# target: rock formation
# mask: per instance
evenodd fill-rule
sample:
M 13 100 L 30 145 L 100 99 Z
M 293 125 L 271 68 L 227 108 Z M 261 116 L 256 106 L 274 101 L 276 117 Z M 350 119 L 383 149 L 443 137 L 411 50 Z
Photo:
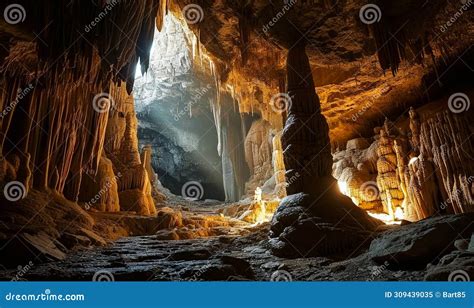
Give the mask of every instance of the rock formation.
M 387 129 L 380 130 L 380 135 L 377 152 L 378 157 L 377 166 L 377 170 L 378 174 L 377 179 L 377 186 L 379 187 L 382 201 L 384 207 L 384 211 L 394 218 L 395 216 L 395 212 L 397 208 L 401 206 L 403 199 L 403 194 L 399 185 L 400 181 L 397 172 L 397 158 L 394 146 L 394 141 Z
M 271 243 L 273 252 L 278 255 L 291 257 L 338 254 L 353 251 L 364 243 L 378 224 L 376 220 L 370 218 L 367 213 L 356 206 L 349 199 L 338 192 L 335 179 L 331 176 L 332 166 L 328 127 L 325 119 L 321 113 L 319 99 L 315 91 L 311 71 L 304 44 L 298 44 L 289 51 L 287 62 L 287 83 L 288 94 L 291 99 L 289 106 L 288 115 L 282 137 L 283 152 L 287 174 L 288 185 L 287 190 L 288 196 L 282 200 L 273 218 L 270 236 L 272 237 Z M 301 175 L 294 181 L 290 182 L 291 176 L 297 174 Z
M 274 192 L 277 197 L 282 198 L 287 195 L 286 188 L 287 184 L 285 175 L 286 173 L 284 161 L 282 145 L 281 140 L 281 132 L 279 132 L 273 137 L 272 141 L 273 151 L 272 156 L 272 160 L 274 175 L 275 185 Z
M 272 143 L 269 124 L 263 120 L 258 120 L 253 123 L 245 139 L 245 151 L 246 161 L 249 167 L 251 175 L 250 179 L 246 182 L 246 189 L 247 195 L 253 195 L 257 187 L 261 187 L 273 175 L 272 156 Z
M 400 121 L 399 125 L 405 125 L 410 131 L 410 138 L 409 143 L 404 134 L 392 131 L 387 133 L 386 128 L 380 130 L 380 136 L 377 136 L 371 146 L 376 148 L 378 157 L 376 174 L 377 178 L 374 188 L 380 195 L 384 208 L 375 212 L 388 214 L 391 220 L 404 219 L 411 221 L 417 221 L 441 213 L 464 213 L 472 211 L 472 185 L 474 181 L 472 166 L 473 151 L 472 146 L 472 127 L 469 123 L 470 112 L 463 114 L 454 114 L 450 111 L 436 110 L 429 112 L 423 110 L 422 120 L 417 110 L 410 108 L 408 119 Z M 348 158 L 349 142 L 346 150 L 335 153 L 334 175 L 349 188 L 342 191 L 355 200 L 358 205 L 364 208 L 363 199 L 353 187 L 356 178 L 361 177 L 355 175 L 353 166 L 359 164 L 367 164 L 367 154 L 365 150 L 358 150 Z M 356 161 L 348 163 L 352 159 Z
M 239 1 L 169 0 L 53 1 L 22 0 L 18 5 L 28 14 L 11 23 L 7 3 L 0 4 L 0 78 L 0 225 L 0 265 L 6 257 L 9 267 L 19 259 L 37 257 L 41 262 L 68 258 L 68 252 L 134 234 L 149 237 L 127 239 L 116 246 L 104 248 L 99 263 L 117 265 L 114 249 L 121 249 L 128 258 L 164 269 L 170 266 L 187 279 L 192 279 L 207 260 L 219 261 L 200 272 L 210 279 L 228 279 L 235 275 L 245 280 L 266 276 L 265 269 L 280 269 L 269 249 L 277 256 L 299 258 L 306 265 L 308 256 L 353 257 L 332 265 L 328 271 L 312 273 L 305 269 L 301 276 L 310 279 L 327 279 L 361 263 L 389 262 L 391 266 L 409 263 L 425 266 L 427 262 L 438 262 L 425 277 L 437 279 L 446 276 L 440 265 L 452 268 L 458 264 L 472 267 L 466 249 L 474 208 L 474 131 L 472 121 L 474 16 L 470 1 L 402 1 L 379 0 L 374 3 L 381 13 L 371 23 L 363 13 L 367 0 L 339 1 Z M 181 192 L 189 181 L 205 188 L 192 200 Z M 254 259 L 252 263 L 231 256 L 212 256 L 215 251 L 222 249 Z M 123 257 L 117 268 L 137 271 Z M 201 261 L 186 269 L 172 261 Z M 314 258 L 317 268 L 330 259 Z M 375 217 L 399 226 L 384 226 Z M 147 247 L 153 247 L 151 255 L 143 255 Z
M 115 107 L 111 109 L 106 133 L 105 137 L 106 141 L 104 146 L 105 154 L 112 162 L 117 180 L 118 193 L 122 211 L 133 211 L 145 215 L 154 215 L 156 212 L 155 204 L 151 195 L 152 189 L 152 185 L 150 178 L 149 170 L 146 169 L 148 163 L 147 159 L 142 161 L 138 148 L 137 125 L 137 121 L 134 109 L 134 104 L 133 97 L 127 93 L 125 87 L 116 87 L 111 93 L 111 97 L 115 102 Z

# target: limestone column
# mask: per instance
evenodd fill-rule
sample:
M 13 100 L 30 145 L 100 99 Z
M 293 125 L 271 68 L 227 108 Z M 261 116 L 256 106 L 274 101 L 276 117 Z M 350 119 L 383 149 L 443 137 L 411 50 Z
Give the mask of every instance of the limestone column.
M 321 112 L 320 102 L 316 93 L 309 60 L 306 54 L 304 44 L 299 44 L 289 50 L 287 62 L 287 89 L 292 102 L 288 104 L 288 116 L 282 136 L 283 154 L 287 171 L 286 178 L 288 185 L 287 190 L 288 196 L 282 200 L 272 220 L 270 235 L 270 244 L 275 255 L 286 257 L 302 257 L 348 253 L 370 243 L 371 233 L 380 222 L 371 218 L 365 211 L 355 206 L 349 198 L 341 194 L 338 190 L 336 180 L 331 176 L 332 168 L 332 158 L 330 150 L 329 129 L 326 121 Z
M 298 172 L 299 176 L 297 180 L 288 183 L 287 191 L 288 195 L 302 192 L 311 193 L 314 187 L 314 179 L 330 176 L 332 171 L 332 160 L 329 136 L 329 128 L 325 118 L 321 113 L 321 108 L 319 98 L 316 93 L 311 69 L 304 45 L 302 44 L 291 49 L 288 54 L 287 65 L 287 90 L 291 101 L 288 105 L 288 115 L 282 137 L 282 144 L 284 151 L 284 158 L 287 175 L 287 180 Z

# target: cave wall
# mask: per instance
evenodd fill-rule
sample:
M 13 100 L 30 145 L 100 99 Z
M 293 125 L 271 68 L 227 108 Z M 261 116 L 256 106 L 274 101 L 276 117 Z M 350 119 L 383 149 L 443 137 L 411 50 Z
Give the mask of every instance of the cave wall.
M 2 101 L 5 105 L 2 120 L 3 158 L 2 180 L 6 182 L 18 181 L 25 187 L 25 195 L 30 188 L 52 189 L 66 196 L 69 200 L 78 201 L 88 210 L 93 209 L 112 212 L 128 210 L 147 215 L 155 214 L 155 207 L 151 194 L 151 183 L 140 160 L 136 128 L 137 121 L 133 105 L 133 99 L 127 92 L 125 86 L 119 87 L 114 84 L 93 84 L 87 80 L 76 80 L 72 68 L 65 71 L 56 70 L 48 73 L 49 80 L 32 79 L 29 84 L 23 71 L 15 69 L 21 61 L 31 66 L 37 65 L 39 61 L 34 52 L 35 45 L 20 43 L 12 48 L 4 70 Z M 23 58 L 26 52 L 30 56 L 27 61 Z
M 22 1 L 21 5 L 29 15 L 23 22 L 1 27 L 1 44 L 8 52 L 2 53 L 0 106 L 3 111 L 0 119 L 2 166 L 0 173 L 0 181 L 5 185 L 14 185 L 21 191 L 13 199 L 7 194 L 2 194 L 2 201 L 9 202 L 18 198 L 29 198 L 29 192 L 34 190 L 53 191 L 75 202 L 79 202 L 84 208 L 113 212 L 126 209 L 151 216 L 155 211 L 146 171 L 139 176 L 131 175 L 129 168 L 136 168 L 140 163 L 136 134 L 133 124 L 137 120 L 129 106 L 134 104 L 122 95 L 132 90 L 137 61 L 145 71 L 148 65 L 148 51 L 154 31 L 157 12 L 156 1 L 149 0 L 138 3 L 127 1 L 114 1 L 100 4 L 71 2 L 46 5 L 33 1 Z M 127 127 L 120 143 L 107 132 L 114 126 Z M 109 146 L 112 140 L 114 144 L 121 143 L 124 169 Z M 129 25 L 121 33 L 115 29 L 112 22 Z M 126 125 L 119 124 L 122 113 L 126 116 Z M 32 33 L 40 33 L 35 37 L 29 37 Z M 127 196 L 129 191 L 140 190 Z M 132 8 L 136 14 L 128 14 Z

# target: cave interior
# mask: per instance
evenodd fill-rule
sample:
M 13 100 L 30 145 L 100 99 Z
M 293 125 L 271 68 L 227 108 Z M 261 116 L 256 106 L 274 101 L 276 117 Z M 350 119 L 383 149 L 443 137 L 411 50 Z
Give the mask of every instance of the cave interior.
M 0 280 L 59 280 L 218 281 L 241 280 L 275 281 L 378 280 L 446 280 L 465 281 L 474 278 L 474 113 L 470 105 L 474 95 L 474 1 L 306 0 L 269 1 L 201 0 L 67 0 L 53 1 L 22 0 L 1 2 L 0 31 Z

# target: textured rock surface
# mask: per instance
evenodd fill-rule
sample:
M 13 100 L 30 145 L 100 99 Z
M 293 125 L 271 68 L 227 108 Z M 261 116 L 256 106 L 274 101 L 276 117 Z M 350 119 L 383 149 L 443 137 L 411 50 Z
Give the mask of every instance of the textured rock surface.
M 474 215 L 471 213 L 458 215 L 436 217 L 423 220 L 415 224 L 405 225 L 391 231 L 387 231 L 372 241 L 369 251 L 370 258 L 375 261 L 381 264 L 385 262 L 397 267 L 423 267 L 428 263 L 433 262 L 452 251 L 455 250 L 454 243 L 456 239 L 460 239 L 469 238 L 474 230 Z
M 152 195 L 152 184 L 146 166 L 146 161 L 142 162 L 138 148 L 137 125 L 137 120 L 134 108 L 134 101 L 132 96 L 126 93 L 126 89 L 122 87 L 118 87 L 110 94 L 116 102 L 116 107 L 111 110 L 107 127 L 107 131 L 105 137 L 106 141 L 104 146 L 105 154 L 112 162 L 114 169 L 115 177 L 121 208 L 124 211 L 134 211 L 140 214 L 147 215 L 154 215 L 156 212 L 155 204 Z
M 429 217 L 437 213 L 460 213 L 472 211 L 473 185 L 474 180 L 472 166 L 474 154 L 472 147 L 472 125 L 468 123 L 473 111 L 468 110 L 460 114 L 452 114 L 438 101 L 416 110 L 410 109 L 408 117 L 399 119 L 398 123 L 392 124 L 388 121 L 375 137 L 368 149 L 356 149 L 355 145 L 348 143 L 346 150 L 338 151 L 334 154 L 333 174 L 338 180 L 344 194 L 351 197 L 360 207 L 374 210 L 375 212 L 384 213 L 389 217 L 414 221 Z M 371 192 L 373 202 L 383 202 L 383 210 L 374 203 L 366 204 L 366 192 Z M 375 157 L 377 169 L 373 169 Z
M 332 163 L 329 140 L 329 130 L 325 119 L 320 110 L 319 99 L 315 91 L 308 59 L 305 53 L 304 46 L 297 46 L 289 52 L 287 66 L 288 94 L 291 98 L 286 122 L 282 137 L 283 152 L 288 182 L 287 190 L 288 196 L 283 199 L 273 219 L 271 232 L 273 252 L 277 255 L 295 257 L 314 255 L 328 255 L 338 253 L 353 252 L 355 248 L 362 246 L 378 223 L 338 191 L 336 182 L 331 175 Z M 293 180 L 292 175 L 299 175 Z
M 474 252 L 467 252 L 455 251 L 442 257 L 439 263 L 435 265 L 429 265 L 424 279 L 430 281 L 452 281 L 465 282 L 472 281 L 472 277 L 474 277 Z
M 250 179 L 246 182 L 246 194 L 249 196 L 253 196 L 257 187 L 261 187 L 269 178 L 273 176 L 272 153 L 272 140 L 270 132 L 270 126 L 265 120 L 258 120 L 253 123 L 245 139 L 245 153 L 246 161 L 249 167 L 251 175 Z

